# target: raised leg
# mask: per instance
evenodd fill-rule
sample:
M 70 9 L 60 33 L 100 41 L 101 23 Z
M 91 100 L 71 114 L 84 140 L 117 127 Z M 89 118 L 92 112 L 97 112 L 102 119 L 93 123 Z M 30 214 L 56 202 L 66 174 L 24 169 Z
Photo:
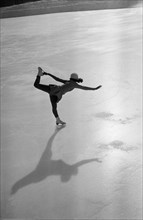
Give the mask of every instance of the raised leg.
M 40 78 L 41 78 L 38 74 L 34 83 L 34 87 L 45 92 L 50 93 L 50 87 L 48 85 L 40 84 Z

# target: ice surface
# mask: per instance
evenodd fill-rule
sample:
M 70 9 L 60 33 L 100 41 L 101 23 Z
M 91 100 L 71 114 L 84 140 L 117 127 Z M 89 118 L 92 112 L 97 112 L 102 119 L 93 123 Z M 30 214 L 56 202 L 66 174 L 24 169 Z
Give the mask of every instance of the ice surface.
M 18 219 L 74 219 L 78 218 L 95 219 L 141 219 L 142 200 L 141 155 L 142 151 L 141 144 L 142 133 L 141 126 L 141 101 L 142 97 L 141 90 L 142 81 L 141 74 L 141 8 L 136 8 L 131 9 L 79 12 L 4 19 L 1 22 L 1 105 L 1 151 L 2 155 L 1 168 L 2 196 L 2 217 Z M 88 91 L 76 90 L 64 96 L 58 107 L 60 116 L 68 124 L 65 128 L 57 130 L 55 126 L 55 120 L 52 114 L 49 99 L 46 93 L 36 90 L 33 86 L 38 66 L 66 80 L 72 72 L 77 72 L 84 80 L 83 84 L 89 86 L 104 86 L 98 91 Z M 50 78 L 43 75 L 42 83 L 56 83 Z

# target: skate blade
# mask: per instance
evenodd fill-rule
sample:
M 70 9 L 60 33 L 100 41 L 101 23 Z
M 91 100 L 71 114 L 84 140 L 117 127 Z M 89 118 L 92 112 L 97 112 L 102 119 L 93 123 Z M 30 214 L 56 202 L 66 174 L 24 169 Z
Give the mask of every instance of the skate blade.
M 62 128 L 66 126 L 66 122 L 65 124 L 57 124 L 56 127 L 58 128 Z

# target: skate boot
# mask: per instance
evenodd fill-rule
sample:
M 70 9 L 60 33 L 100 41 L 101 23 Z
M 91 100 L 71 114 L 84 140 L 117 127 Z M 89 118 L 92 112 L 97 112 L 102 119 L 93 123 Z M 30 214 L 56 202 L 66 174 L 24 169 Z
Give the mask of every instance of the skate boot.
M 66 123 L 62 121 L 59 117 L 57 117 L 56 122 L 57 125 L 62 126 L 66 125 Z
M 38 76 L 43 76 L 43 71 L 41 67 L 38 67 Z

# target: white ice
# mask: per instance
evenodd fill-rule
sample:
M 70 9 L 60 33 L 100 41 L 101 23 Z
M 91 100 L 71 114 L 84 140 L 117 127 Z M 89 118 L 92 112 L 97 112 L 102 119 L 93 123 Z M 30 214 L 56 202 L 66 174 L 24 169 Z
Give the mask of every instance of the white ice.
M 141 219 L 142 201 L 142 141 L 141 108 L 142 92 L 141 88 L 142 84 L 141 67 L 142 56 L 141 47 L 142 38 L 141 33 L 141 7 L 136 8 L 65 13 L 6 19 L 1 20 L 1 144 L 1 152 L 2 218 L 27 219 L 103 219 Z M 77 72 L 84 80 L 83 84 L 92 87 L 102 85 L 102 89 L 95 91 L 88 91 L 76 90 L 64 96 L 58 107 L 61 119 L 67 122 L 67 127 L 57 130 L 55 126 L 55 120 L 52 114 L 48 95 L 40 90 L 36 90 L 33 85 L 39 65 L 46 71 L 68 80 L 71 72 Z M 43 75 L 42 84 L 57 83 L 49 77 Z

